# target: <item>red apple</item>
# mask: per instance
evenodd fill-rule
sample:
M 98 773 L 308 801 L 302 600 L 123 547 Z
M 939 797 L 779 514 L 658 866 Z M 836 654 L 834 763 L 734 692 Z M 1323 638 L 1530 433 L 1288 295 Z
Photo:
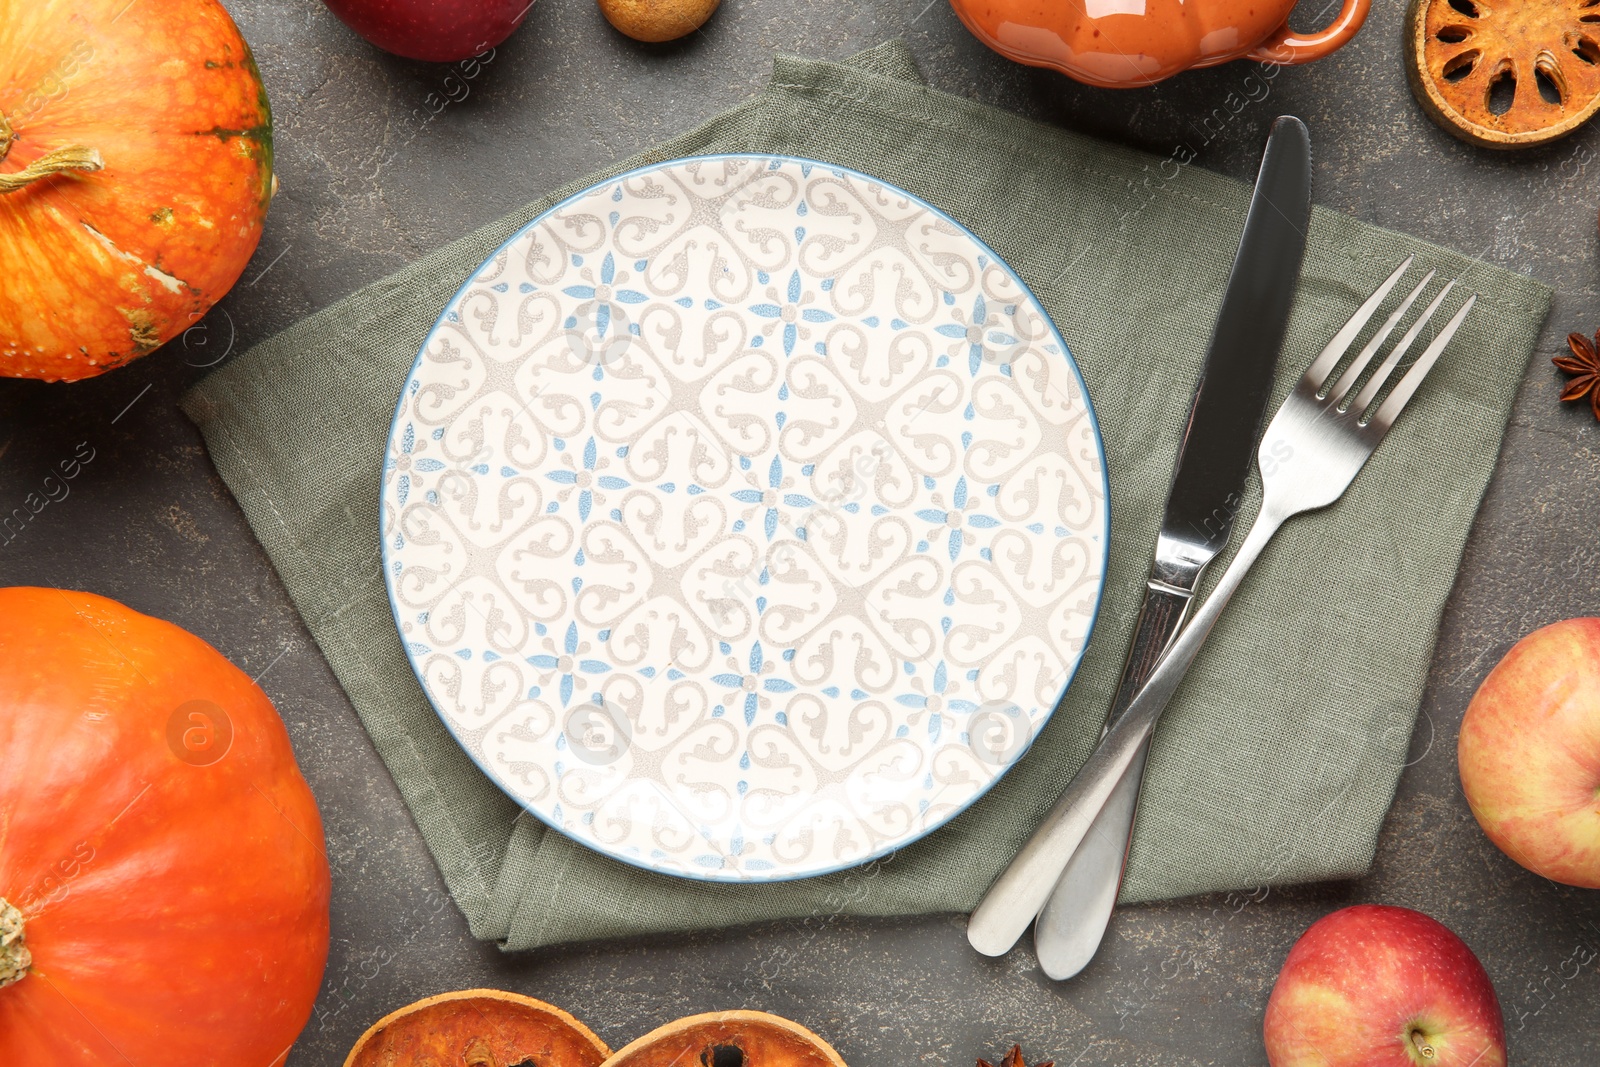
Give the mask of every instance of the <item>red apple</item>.
M 1504 1067 L 1506 1061 L 1503 1018 L 1493 986 L 1476 956 L 1453 932 L 1430 917 L 1404 907 L 1360 905 L 1336 911 L 1313 924 L 1292 948 L 1269 999 L 1265 1021 L 1265 1040 L 1270 1067 Z
M 473 56 L 502 43 L 519 24 L 532 5 L 532 0 L 324 0 L 328 8 L 351 29 L 375 46 L 404 57 L 429 61 L 452 62 Z
M 1577 618 L 1543 627 L 1519 641 L 1487 676 L 1468 707 L 1458 740 L 1458 762 L 1463 788 L 1472 811 L 1489 838 L 1512 859 L 1533 872 L 1565 884 L 1600 889 L 1600 618 Z

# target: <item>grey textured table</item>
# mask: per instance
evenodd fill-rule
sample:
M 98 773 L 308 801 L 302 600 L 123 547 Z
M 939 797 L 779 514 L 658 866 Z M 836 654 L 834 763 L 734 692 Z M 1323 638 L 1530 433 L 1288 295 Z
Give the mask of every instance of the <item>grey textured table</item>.
M 449 69 L 395 59 L 367 47 L 313 0 L 227 0 L 260 63 L 275 113 L 280 192 L 260 248 L 236 290 L 195 330 L 133 366 L 73 387 L 0 381 L 0 502 L 18 501 L 82 441 L 95 450 L 81 476 L 0 552 L 0 583 L 86 588 L 187 627 L 258 678 L 285 718 L 326 822 L 334 878 L 333 943 L 323 995 L 289 1067 L 335 1067 L 371 1020 L 419 996 L 482 984 L 521 991 L 568 1007 L 616 1046 L 686 1012 L 751 1006 L 790 1015 L 831 1038 L 849 1063 L 969 1064 L 1020 1040 L 1030 1057 L 1081 1067 L 1097 1064 L 1264 1064 L 1259 1019 L 1282 957 L 1308 923 L 1337 906 L 1369 900 L 1418 907 L 1453 927 L 1483 958 L 1502 999 L 1515 1063 L 1596 1063 L 1600 1024 L 1600 896 L 1536 879 L 1499 854 L 1478 831 L 1457 786 L 1453 741 L 1474 687 L 1515 638 L 1548 621 L 1600 611 L 1600 427 L 1582 406 L 1556 403 L 1561 376 L 1548 363 L 1569 330 L 1600 327 L 1596 215 L 1600 125 L 1548 149 L 1506 157 L 1459 145 L 1424 118 L 1406 87 L 1401 58 L 1402 0 L 1379 0 L 1362 35 L 1334 58 L 1278 76 L 1265 102 L 1245 101 L 1245 65 L 1188 74 L 1146 91 L 1110 93 L 1006 62 L 967 36 L 944 0 L 728 1 L 703 32 L 671 46 L 639 46 L 610 31 L 590 0 L 542 0 L 461 100 L 424 122 Z M 935 86 L 1166 155 L 1187 144 L 1209 168 L 1248 179 L 1272 114 L 1298 113 L 1314 131 L 1318 202 L 1538 276 L 1559 290 L 1554 313 L 1523 387 L 1500 463 L 1446 616 L 1411 757 L 1371 875 L 1362 881 L 1134 908 L 1119 914 L 1101 954 L 1077 981 L 1051 984 L 1024 950 L 996 962 L 969 951 L 957 916 L 872 924 L 827 917 L 705 936 L 662 938 L 509 957 L 470 939 L 380 762 L 176 402 L 206 367 L 511 208 L 732 105 L 765 81 L 774 49 L 837 58 L 892 36 L 905 36 Z M 1306 2 L 1295 22 L 1309 24 L 1322 2 Z

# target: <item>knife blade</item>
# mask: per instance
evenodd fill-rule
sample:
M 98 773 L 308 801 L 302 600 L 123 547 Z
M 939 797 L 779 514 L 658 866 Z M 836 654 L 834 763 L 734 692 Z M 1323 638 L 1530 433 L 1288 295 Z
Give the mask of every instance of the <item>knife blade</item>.
M 1185 427 L 1135 634 L 1108 720 L 1108 728 L 1133 699 L 1184 622 L 1204 569 L 1227 545 L 1243 492 L 1298 284 L 1310 214 L 1311 167 L 1309 133 L 1301 120 L 1284 115 L 1273 122 L 1239 245 Z M 1065 864 L 1027 847 L 990 889 L 969 920 L 968 941 L 984 955 L 1008 952 L 1038 913 L 1035 937 L 1041 965 L 1052 978 L 1070 977 L 1086 965 L 1101 941 L 1119 888 L 1137 805 L 1147 741 L 1114 789 L 1079 848 Z M 1043 835 L 1058 812 L 1052 811 L 1034 838 Z

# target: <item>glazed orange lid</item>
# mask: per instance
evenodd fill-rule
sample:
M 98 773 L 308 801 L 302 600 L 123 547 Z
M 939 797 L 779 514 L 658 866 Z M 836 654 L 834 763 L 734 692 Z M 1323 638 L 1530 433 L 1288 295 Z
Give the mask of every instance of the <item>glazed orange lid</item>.
M 525 1067 L 598 1067 L 610 1054 L 609 1048 L 590 1030 L 570 1014 L 545 1002 L 512 993 L 476 988 L 422 999 L 382 1018 L 361 1036 L 345 1061 L 344 1067 Z
M 1088 84 L 1117 88 L 1147 86 L 1188 68 L 1210 66 L 1247 56 L 1260 62 L 1286 65 L 1308 62 L 1329 54 L 1350 40 L 1364 23 L 1372 0 L 1345 0 L 1327 28 L 1302 35 L 1287 24 L 1296 0 L 951 0 L 952 7 L 969 30 L 995 50 L 1019 62 L 1054 68 Z

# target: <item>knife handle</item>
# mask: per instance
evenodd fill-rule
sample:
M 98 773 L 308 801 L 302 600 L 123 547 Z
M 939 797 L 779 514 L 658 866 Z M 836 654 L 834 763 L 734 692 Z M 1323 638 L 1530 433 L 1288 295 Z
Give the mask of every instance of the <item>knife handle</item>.
M 1022 849 L 989 888 L 968 919 L 968 942 L 983 955 L 999 956 L 1009 951 L 1043 908 L 1071 858 L 1120 781 L 1152 735 L 1161 716 L 1223 610 L 1288 513 L 1271 506 L 1269 498 L 1211 594 L 1172 643 L 1143 688 L 1111 727 Z
M 1115 905 L 1136 816 L 1146 746 L 1139 752 L 1068 864 L 1035 924 L 1034 941 L 1041 967 L 1051 979 L 1062 980 L 1074 976 L 1090 961 L 1102 940 Z M 1154 579 L 1150 580 L 1119 685 L 1108 714 L 1107 727 L 1118 719 L 1148 678 L 1187 617 L 1194 593 Z
M 1147 740 L 1126 770 L 1075 852 L 1034 923 L 1034 947 L 1041 969 L 1049 978 L 1059 981 L 1073 978 L 1091 962 L 1104 937 L 1116 905 L 1135 822 L 1145 760 L 1149 745 Z
M 1186 618 L 1193 599 L 1193 586 L 1186 590 L 1151 578 L 1148 584 L 1118 687 L 1107 714 L 1107 729 L 1122 714 L 1153 671 Z M 1198 568 L 1193 574 L 1197 583 L 1200 574 Z

